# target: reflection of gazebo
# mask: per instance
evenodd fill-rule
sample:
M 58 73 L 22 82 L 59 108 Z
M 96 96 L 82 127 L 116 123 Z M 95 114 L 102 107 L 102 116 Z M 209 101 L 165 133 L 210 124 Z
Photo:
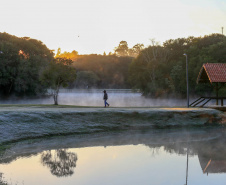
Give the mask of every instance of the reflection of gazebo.
M 218 92 L 220 88 L 224 87 L 224 86 L 226 82 L 226 63 L 205 63 L 207 64 L 203 64 L 197 79 L 197 83 L 210 83 L 215 87 L 216 91 L 216 97 L 201 97 L 192 103 L 190 106 L 196 106 L 199 104 L 204 103 L 200 106 L 203 106 L 211 100 L 214 99 L 216 99 L 216 105 L 218 105 L 218 101 L 220 98 L 221 102 L 221 106 L 223 106 L 223 99 L 226 99 L 226 97 L 220 97 L 218 96 Z
M 224 160 L 216 160 L 212 159 L 202 158 L 199 157 L 200 164 L 202 169 L 203 173 L 226 173 L 226 161 Z
M 226 173 L 226 148 L 224 148 L 226 140 L 225 135 L 224 136 L 214 140 L 203 143 L 202 146 L 199 147 L 198 152 L 198 156 L 201 168 L 202 168 L 203 173 L 207 173 L 205 174 L 212 173 Z

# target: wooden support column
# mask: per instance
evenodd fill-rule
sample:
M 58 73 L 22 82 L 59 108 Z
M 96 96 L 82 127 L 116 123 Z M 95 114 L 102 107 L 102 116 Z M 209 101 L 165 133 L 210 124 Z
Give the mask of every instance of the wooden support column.
M 216 84 L 216 105 L 218 105 L 218 81 Z

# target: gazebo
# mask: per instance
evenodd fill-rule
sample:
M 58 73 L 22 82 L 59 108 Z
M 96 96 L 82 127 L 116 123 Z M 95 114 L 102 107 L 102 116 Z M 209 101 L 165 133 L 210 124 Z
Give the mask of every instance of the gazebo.
M 219 89 L 220 89 L 225 86 L 226 80 L 226 63 L 205 63 L 207 64 L 203 64 L 202 68 L 201 68 L 197 79 L 197 83 L 211 83 L 214 87 L 216 91 L 216 97 L 201 97 L 192 103 L 190 106 L 195 106 L 201 103 L 204 103 L 200 106 L 202 107 L 211 100 L 214 99 L 216 99 L 216 105 L 218 105 L 218 101 L 220 98 L 221 102 L 221 106 L 223 106 L 223 100 L 226 99 L 226 97 L 219 97 L 218 95 Z

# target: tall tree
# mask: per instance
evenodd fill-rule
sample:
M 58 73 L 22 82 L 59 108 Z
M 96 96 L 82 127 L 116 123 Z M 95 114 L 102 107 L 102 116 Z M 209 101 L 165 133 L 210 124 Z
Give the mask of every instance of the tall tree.
M 134 48 L 130 48 L 129 51 L 129 56 L 133 57 L 137 57 L 144 48 L 144 45 L 142 44 L 137 44 L 132 47 Z
M 183 54 L 186 53 L 188 57 L 188 67 L 189 79 L 190 93 L 198 95 L 199 94 L 208 93 L 210 96 L 213 91 L 208 85 L 196 85 L 196 80 L 203 63 L 226 63 L 226 36 L 219 34 L 213 34 L 207 36 L 201 37 L 197 37 L 179 38 L 175 40 L 171 39 L 167 41 L 161 46 L 155 44 L 155 43 L 141 51 L 137 58 L 134 60 L 130 66 L 129 74 L 129 78 L 131 85 L 135 88 L 139 88 L 146 95 L 154 96 L 158 96 L 172 94 L 176 96 L 179 95 L 186 96 L 186 63 Z M 223 95 L 223 90 L 221 92 Z
M 126 41 L 121 41 L 117 47 L 116 46 L 115 51 L 116 55 L 121 56 L 128 56 L 129 54 L 129 50 L 128 45 Z
M 54 105 L 58 105 L 58 96 L 60 87 L 67 87 L 71 81 L 72 83 L 76 78 L 76 71 L 72 66 L 71 68 L 72 60 L 64 58 L 56 58 L 56 59 L 52 61 L 46 69 L 46 70 L 43 71 L 41 78 L 42 83 L 48 87 L 50 87 L 51 88 L 54 101 Z
M 0 78 L 0 94 L 4 94 L 5 96 L 9 96 L 13 94 L 18 95 L 36 95 L 43 92 L 44 89 L 40 81 L 40 74 L 41 72 L 53 58 L 53 52 L 50 50 L 40 41 L 26 37 L 21 38 L 5 33 L 0 33 Z

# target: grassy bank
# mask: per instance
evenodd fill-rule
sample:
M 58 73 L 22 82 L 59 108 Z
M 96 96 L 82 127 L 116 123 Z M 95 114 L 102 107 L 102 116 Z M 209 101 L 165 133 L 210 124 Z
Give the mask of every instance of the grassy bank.
M 15 142 L 28 139 L 48 137 L 50 136 L 69 135 L 112 132 L 123 131 L 130 131 L 137 130 L 142 131 L 154 129 L 182 128 L 191 127 L 200 127 L 210 125 L 217 125 L 224 124 L 225 120 L 225 114 L 220 111 L 212 109 L 186 108 L 113 108 L 91 107 L 83 107 L 64 105 L 57 106 L 53 105 L 0 105 L 0 144 L 6 144 L 11 142 Z

